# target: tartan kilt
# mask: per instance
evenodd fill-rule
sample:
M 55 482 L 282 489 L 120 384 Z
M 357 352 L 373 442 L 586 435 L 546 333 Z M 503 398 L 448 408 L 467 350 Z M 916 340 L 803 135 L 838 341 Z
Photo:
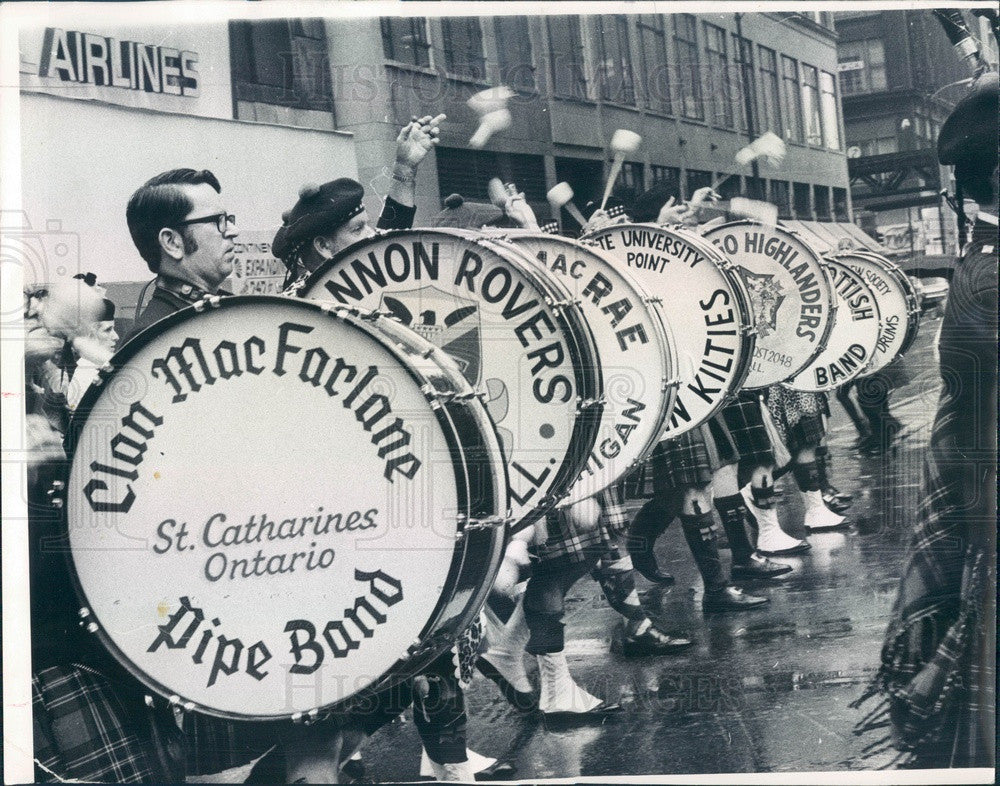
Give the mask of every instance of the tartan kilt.
M 652 469 L 654 494 L 658 496 L 680 488 L 710 485 L 714 474 L 720 467 L 739 462 L 740 454 L 724 421 L 720 415 L 716 415 L 704 424 L 677 437 L 661 441 L 655 448 L 650 461 Z
M 73 664 L 42 668 L 32 675 L 33 743 L 37 777 L 43 782 L 75 781 L 128 783 L 161 781 L 167 779 L 158 767 L 148 733 L 147 708 L 138 702 L 139 694 L 123 694 L 114 688 L 114 683 L 99 671 Z
M 611 491 L 605 491 L 595 497 L 602 510 L 596 526 L 587 528 L 578 525 L 561 511 L 549 511 L 544 520 L 547 531 L 545 540 L 530 547 L 533 556 L 532 573 L 557 572 L 581 563 L 595 560 L 614 545 L 615 534 L 610 526 L 617 526 L 628 519 L 624 507 Z
M 774 466 L 775 460 L 769 435 L 762 418 L 761 409 L 762 405 L 759 395 L 756 391 L 741 391 L 736 399 L 722 410 L 723 418 L 740 454 L 740 462 L 750 466 Z

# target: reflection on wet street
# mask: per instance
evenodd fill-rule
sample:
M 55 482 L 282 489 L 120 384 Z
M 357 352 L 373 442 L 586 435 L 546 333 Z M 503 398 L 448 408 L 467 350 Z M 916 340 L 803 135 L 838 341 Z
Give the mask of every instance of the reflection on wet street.
M 656 546 L 660 565 L 678 580 L 665 591 L 637 578 L 644 605 L 665 630 L 683 632 L 697 643 L 681 655 L 630 660 L 611 652 L 612 638 L 621 635 L 621 619 L 607 604 L 595 582 L 585 577 L 572 589 L 567 616 L 567 653 L 574 675 L 590 692 L 625 704 L 625 712 L 600 721 L 559 726 L 536 716 L 520 716 L 502 699 L 491 682 L 479 677 L 468 692 L 470 747 L 481 754 L 505 759 L 517 766 L 516 779 L 584 776 L 876 769 L 890 762 L 892 753 L 866 758 L 864 749 L 872 740 L 851 734 L 860 713 L 848 707 L 873 675 L 919 497 L 921 467 L 939 392 L 932 343 L 940 320 L 925 316 L 917 341 L 905 358 L 913 381 L 893 394 L 892 411 L 907 427 L 900 441 L 884 456 L 864 457 L 851 447 L 858 434 L 833 397 L 830 437 L 834 484 L 855 495 L 848 529 L 810 534 L 811 552 L 782 560 L 795 568 L 785 581 L 742 585 L 772 599 L 761 611 L 703 616 L 700 609 L 701 582 L 676 522 Z M 411 720 L 391 725 L 363 747 L 370 776 L 377 780 L 413 780 L 418 774 L 420 743 Z M 785 477 L 779 517 L 788 533 L 804 538 L 801 504 L 792 479 Z

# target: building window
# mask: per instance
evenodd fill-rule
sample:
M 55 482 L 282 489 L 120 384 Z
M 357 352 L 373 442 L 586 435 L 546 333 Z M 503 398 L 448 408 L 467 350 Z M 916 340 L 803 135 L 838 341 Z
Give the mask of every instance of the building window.
M 810 203 L 810 196 L 811 188 L 809 184 L 794 182 L 793 187 L 794 210 L 797 218 L 808 220 L 812 218 L 812 211 Z
M 552 76 L 554 91 L 556 95 L 583 100 L 587 99 L 587 87 L 584 50 L 581 32 L 581 20 L 579 16 L 554 16 L 548 18 L 549 46 L 551 54 Z
M 598 16 L 596 50 L 598 59 L 597 68 L 601 99 L 630 106 L 635 104 L 635 94 L 631 55 L 626 17 L 622 15 Z
M 711 185 L 713 180 L 711 171 L 691 170 L 686 170 L 686 189 L 685 198 L 690 198 L 697 189 Z
M 455 76 L 476 80 L 485 80 L 485 58 L 483 52 L 482 31 L 478 17 L 443 17 L 441 21 L 444 47 L 445 66 L 448 73 Z
M 882 91 L 887 89 L 884 45 L 880 39 L 864 39 L 856 41 L 846 42 L 842 41 L 837 44 L 838 68 L 842 95 L 848 95 L 859 93 Z
M 430 47 L 427 30 L 427 20 L 423 17 L 382 17 L 380 21 L 384 57 L 389 60 L 410 65 L 425 67 L 430 67 Z
M 676 167 L 657 165 L 650 165 L 650 177 L 653 185 L 658 185 L 663 184 L 665 188 L 675 195 L 679 201 L 680 197 L 680 169 Z
M 709 88 L 712 100 L 714 124 L 727 128 L 734 128 L 731 80 L 725 31 L 721 28 L 704 22 L 705 48 L 710 80 Z
M 737 86 L 734 96 L 735 110 L 739 130 L 747 132 L 752 124 L 756 130 L 759 119 L 759 112 L 753 78 L 753 45 L 748 39 L 732 34 L 735 66 L 734 82 Z M 749 103 L 751 115 L 748 122 L 746 111 Z
M 507 16 L 494 18 L 494 30 L 497 43 L 498 62 L 500 70 L 499 83 L 514 88 L 529 90 L 535 90 L 535 79 L 532 48 L 527 16 Z
M 816 68 L 802 63 L 802 103 L 805 121 L 806 141 L 811 145 L 821 145 L 823 140 L 819 104 L 818 72 Z
M 645 106 L 654 111 L 668 114 L 672 112 L 668 67 L 666 53 L 664 18 L 658 15 L 643 15 L 638 18 L 638 27 L 640 38 L 640 47 L 643 61 L 645 85 Z
M 701 75 L 699 66 L 695 16 L 688 14 L 679 14 L 674 17 L 674 45 L 680 79 L 679 84 L 681 96 L 681 112 L 684 117 L 700 120 L 704 120 L 704 109 L 702 103 Z
M 814 201 L 817 218 L 821 220 L 828 220 L 831 218 L 830 205 L 830 187 L 821 185 L 814 185 Z
M 718 178 L 721 181 L 716 189 L 723 200 L 729 200 L 740 195 L 742 190 L 741 177 L 739 174 L 719 173 Z
M 750 176 L 746 176 L 745 181 L 745 193 L 748 198 L 761 201 L 766 200 L 767 196 L 766 189 L 766 182 L 763 178 Z
M 834 79 L 831 73 L 820 71 L 820 96 L 824 145 L 830 150 L 842 150 L 839 129 L 839 121 L 838 104 Z
M 761 128 L 756 129 L 758 133 L 768 130 L 784 137 L 779 95 L 779 84 L 777 68 L 777 57 L 774 50 L 761 46 L 759 50 L 760 58 L 760 83 L 762 98 L 760 109 Z
M 237 100 L 332 112 L 332 95 L 324 25 L 322 19 L 274 19 L 255 21 L 229 21 L 230 48 L 234 93 Z
M 443 196 L 457 192 L 469 201 L 489 202 L 488 181 L 495 176 L 506 182 L 514 183 L 519 191 L 523 192 L 527 201 L 544 204 L 546 200 L 546 191 L 543 156 L 511 154 L 451 148 L 437 148 L 435 157 L 438 171 L 439 191 Z
M 803 133 L 801 97 L 799 87 L 797 61 L 782 54 L 782 115 L 785 120 L 784 136 L 788 141 L 803 142 Z
M 848 208 L 847 189 L 835 187 L 832 189 L 834 208 L 834 218 L 838 221 L 847 222 L 850 220 Z
M 644 167 L 642 163 L 625 161 L 623 165 L 615 189 L 615 194 L 627 204 L 632 202 L 645 191 Z
M 770 202 L 778 206 L 779 212 L 779 218 L 788 219 L 792 217 L 790 198 L 790 191 L 788 182 L 781 180 L 770 180 Z

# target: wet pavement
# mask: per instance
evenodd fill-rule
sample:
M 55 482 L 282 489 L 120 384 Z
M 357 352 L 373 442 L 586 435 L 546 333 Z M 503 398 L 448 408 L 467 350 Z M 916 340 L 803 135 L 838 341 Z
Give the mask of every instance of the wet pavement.
M 627 660 L 611 651 L 612 639 L 621 635 L 621 618 L 607 605 L 596 582 L 584 577 L 568 597 L 567 654 L 573 674 L 591 693 L 623 703 L 625 711 L 600 723 L 554 724 L 538 716 L 520 716 L 501 698 L 491 682 L 479 677 L 468 692 L 470 748 L 512 762 L 518 779 L 590 776 L 878 769 L 890 763 L 892 752 L 865 758 L 872 736 L 856 737 L 851 730 L 861 713 L 848 707 L 873 675 L 920 494 L 920 472 L 939 390 L 932 345 L 940 320 L 928 315 L 906 359 L 912 382 L 892 395 L 892 411 L 906 426 L 903 436 L 886 456 L 862 457 L 851 446 L 857 436 L 852 424 L 834 399 L 829 439 L 835 485 L 855 495 L 848 529 L 809 535 L 813 550 L 802 556 L 782 559 L 796 568 L 785 581 L 742 585 L 771 598 L 771 604 L 758 611 L 703 616 L 700 609 L 701 581 L 675 521 L 656 546 L 660 564 L 678 580 L 666 591 L 637 578 L 645 607 L 666 630 L 686 633 L 697 643 L 681 655 Z M 370 776 L 377 780 L 413 780 L 418 776 L 419 738 L 409 720 L 390 725 L 362 749 Z M 803 537 L 801 504 L 792 478 L 785 477 L 779 517 L 788 532 Z
M 857 436 L 848 417 L 833 399 L 829 438 L 835 485 L 856 495 L 848 529 L 808 535 L 813 549 L 801 557 L 781 558 L 795 569 L 784 581 L 741 585 L 770 598 L 772 603 L 760 610 L 704 616 L 700 609 L 701 581 L 676 521 L 656 545 L 660 565 L 676 577 L 676 584 L 665 591 L 636 577 L 645 607 L 666 631 L 688 634 L 697 644 L 680 655 L 627 660 L 611 651 L 613 639 L 622 635 L 622 618 L 606 603 L 596 582 L 585 576 L 568 595 L 567 654 L 573 674 L 591 693 L 623 704 L 624 711 L 601 722 L 554 723 L 537 715 L 519 715 L 486 678 L 478 677 L 468 691 L 469 746 L 477 752 L 513 763 L 517 780 L 666 774 L 745 773 L 878 769 L 890 765 L 894 752 L 868 755 L 865 750 L 878 735 L 855 736 L 851 729 L 862 713 L 850 707 L 874 673 L 919 497 L 921 468 L 939 389 L 932 344 L 941 320 L 925 316 L 918 338 L 906 357 L 912 382 L 892 395 L 892 412 L 906 425 L 902 436 L 886 456 L 864 457 L 851 447 Z M 362 749 L 369 776 L 376 781 L 413 781 L 419 777 L 420 741 L 410 716 L 381 730 Z M 778 482 L 784 493 L 778 516 L 788 533 L 803 538 L 801 501 L 791 476 Z M 241 781 L 244 769 L 212 780 Z

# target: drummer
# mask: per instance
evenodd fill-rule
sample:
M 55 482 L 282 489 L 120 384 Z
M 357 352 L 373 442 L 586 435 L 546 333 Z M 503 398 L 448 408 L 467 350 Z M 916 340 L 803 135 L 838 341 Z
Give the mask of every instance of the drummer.
M 308 184 L 301 187 L 297 203 L 282 216 L 282 224 L 272 242 L 272 253 L 283 261 L 287 269 L 286 287 L 303 280 L 326 260 L 331 258 L 349 245 L 372 236 L 375 232 L 363 203 L 364 190 L 361 184 L 351 178 L 341 178 L 320 185 Z M 415 186 L 417 169 L 428 153 L 438 142 L 439 126 L 446 118 L 444 114 L 415 118 L 400 131 L 390 185 L 376 228 L 381 229 L 406 229 L 412 227 L 415 213 Z

